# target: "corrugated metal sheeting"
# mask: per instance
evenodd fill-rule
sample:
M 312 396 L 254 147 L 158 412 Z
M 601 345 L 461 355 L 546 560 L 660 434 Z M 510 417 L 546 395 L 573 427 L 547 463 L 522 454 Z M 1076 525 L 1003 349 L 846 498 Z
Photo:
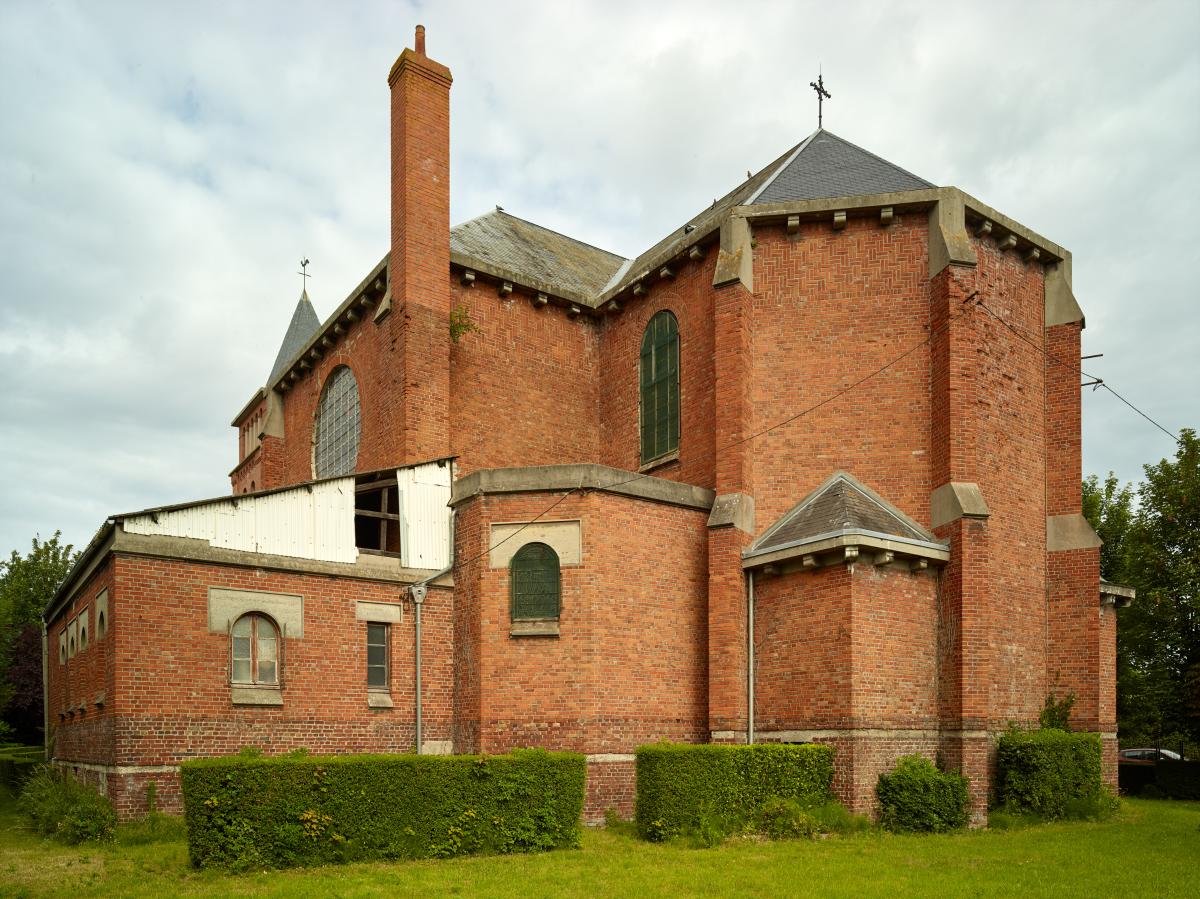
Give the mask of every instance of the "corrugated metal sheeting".
M 409 567 L 441 570 L 449 566 L 451 557 L 451 510 L 449 506 L 451 490 L 451 462 L 442 461 L 397 470 L 397 484 L 401 497 L 400 508 L 402 532 L 403 564 Z
M 354 523 L 355 479 L 347 477 L 262 496 L 233 497 L 174 510 L 130 516 L 124 519 L 124 530 L 129 533 L 181 537 L 205 540 L 213 547 L 352 564 L 357 558 Z

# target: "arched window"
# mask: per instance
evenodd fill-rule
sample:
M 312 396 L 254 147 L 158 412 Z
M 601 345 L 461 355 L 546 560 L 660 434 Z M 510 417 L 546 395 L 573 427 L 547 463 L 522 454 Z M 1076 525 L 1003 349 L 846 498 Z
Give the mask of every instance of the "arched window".
M 264 615 L 257 613 L 242 615 L 235 623 L 231 631 L 232 655 L 231 681 L 235 684 L 274 685 L 279 684 L 279 635 L 275 624 Z
M 513 556 L 510 565 L 511 615 L 513 620 L 554 619 L 559 618 L 560 602 L 560 566 L 558 556 L 553 549 L 544 543 L 534 542 L 521 547 Z
M 354 375 L 347 366 L 337 366 L 327 379 L 319 402 L 314 431 L 314 470 L 316 478 L 333 477 L 353 473 L 357 460 L 361 423 L 359 395 Z
M 641 445 L 641 462 L 646 463 L 666 455 L 678 449 L 680 429 L 679 342 L 677 319 L 670 311 L 663 310 L 657 313 L 646 326 L 641 344 L 640 365 Z

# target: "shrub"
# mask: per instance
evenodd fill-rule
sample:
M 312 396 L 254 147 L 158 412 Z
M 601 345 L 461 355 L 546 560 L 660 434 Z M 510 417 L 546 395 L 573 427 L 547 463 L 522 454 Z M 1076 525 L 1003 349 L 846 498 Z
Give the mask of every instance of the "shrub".
M 1055 729 L 1028 731 L 1013 729 L 1002 735 L 999 742 L 997 758 L 998 768 L 996 799 L 999 805 L 1033 814 L 1046 820 L 1066 817 L 1069 802 L 1076 800 L 1098 801 L 1102 796 L 1101 783 L 1101 747 L 1099 735 L 1095 733 L 1070 733 Z
M 919 755 L 909 755 L 900 758 L 892 772 L 880 776 L 875 791 L 881 805 L 880 823 L 889 829 L 902 831 L 941 832 L 965 827 L 967 820 L 968 786 L 967 779 L 957 772 L 942 772 L 926 757 Z
M 72 778 L 44 765 L 36 770 L 26 782 L 19 799 L 19 806 L 31 819 L 34 827 L 38 832 L 70 845 L 93 841 L 107 841 L 112 839 L 117 819 L 110 802 L 91 788 L 79 783 Z
M 637 776 L 635 818 L 639 835 L 654 842 L 702 830 L 717 841 L 734 832 L 753 826 L 768 799 L 776 798 L 795 801 L 802 810 L 827 802 L 831 795 L 833 749 L 827 746 L 813 745 L 758 744 L 746 746 L 720 745 L 690 745 L 662 743 L 639 748 L 636 753 Z
M 813 838 L 821 831 L 816 817 L 796 800 L 770 796 L 764 803 L 757 816 L 757 830 L 772 839 L 799 838 Z
M 1052 694 L 1047 695 L 1043 709 L 1039 717 L 1039 724 L 1042 729 L 1056 729 L 1066 731 L 1070 730 L 1069 721 L 1071 711 L 1076 701 L 1074 692 L 1067 694 L 1062 700 L 1056 702 Z
M 520 749 L 506 756 L 428 756 L 406 755 L 235 757 L 189 761 L 180 768 L 190 858 L 196 866 L 218 866 L 236 869 L 320 864 L 347 860 L 446 857 L 478 853 L 509 853 L 579 846 L 586 763 L 582 755 Z

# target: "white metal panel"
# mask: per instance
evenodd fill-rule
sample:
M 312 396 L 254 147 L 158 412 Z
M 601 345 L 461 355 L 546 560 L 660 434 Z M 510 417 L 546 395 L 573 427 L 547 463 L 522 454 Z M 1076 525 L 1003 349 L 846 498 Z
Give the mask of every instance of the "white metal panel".
M 449 507 L 451 474 L 449 461 L 442 464 L 433 463 L 397 470 L 398 488 L 402 494 L 401 511 L 402 516 L 403 564 L 413 568 L 443 569 L 450 563 L 450 549 L 449 532 L 451 511 Z
M 129 533 L 183 537 L 204 540 L 214 547 L 310 559 L 353 563 L 359 554 L 354 544 L 354 478 L 348 477 L 263 496 L 229 498 L 156 514 L 156 523 L 149 514 L 132 516 L 124 520 L 124 529 Z

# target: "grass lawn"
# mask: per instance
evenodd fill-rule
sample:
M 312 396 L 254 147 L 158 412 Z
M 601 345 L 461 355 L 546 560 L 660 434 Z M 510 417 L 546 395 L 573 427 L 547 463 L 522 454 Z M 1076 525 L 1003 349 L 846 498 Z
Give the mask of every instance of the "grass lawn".
M 715 850 L 645 844 L 624 831 L 587 829 L 581 850 L 536 855 L 476 858 L 431 862 L 373 863 L 233 876 L 190 868 L 183 841 L 136 845 L 65 847 L 33 835 L 9 798 L 0 798 L 0 897 L 44 895 L 146 897 L 206 895 L 273 896 L 513 896 L 637 896 L 946 896 L 1163 897 L 1200 895 L 1200 803 L 1127 800 L 1118 819 L 1102 824 L 1075 823 L 943 836 L 900 836 L 876 833 L 815 841 L 765 843 L 735 840 Z

